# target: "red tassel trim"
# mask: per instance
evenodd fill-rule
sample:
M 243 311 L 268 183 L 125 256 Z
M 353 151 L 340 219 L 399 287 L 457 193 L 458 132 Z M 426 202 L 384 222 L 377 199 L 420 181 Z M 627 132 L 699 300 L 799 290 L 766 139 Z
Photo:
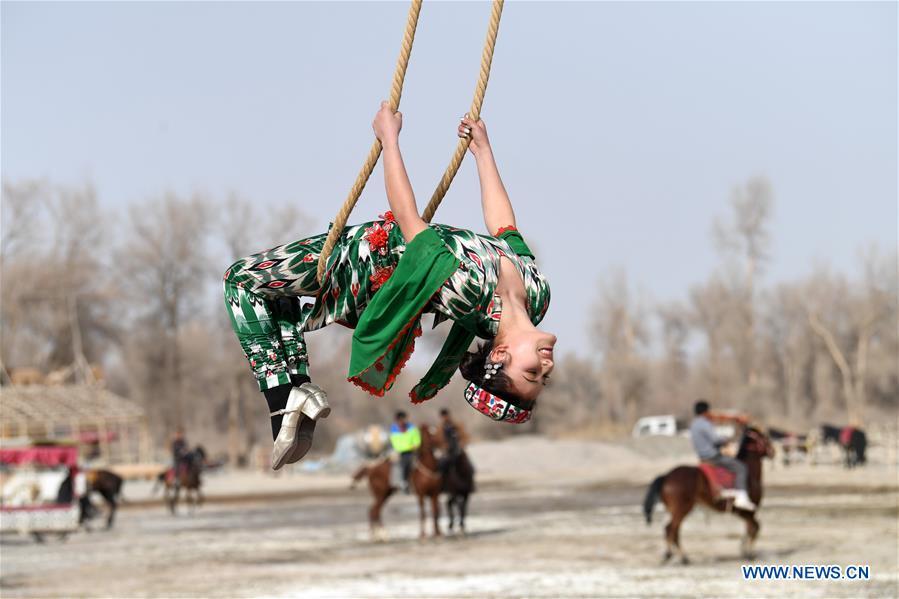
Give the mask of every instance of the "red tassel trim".
M 413 334 L 413 338 L 408 348 L 394 367 L 381 389 L 376 388 L 357 377 L 348 377 L 348 381 L 377 397 L 382 397 L 401 371 L 405 366 L 414 350 L 415 344 L 415 339 L 422 335 L 422 329 L 420 325 L 416 327 Z M 424 312 L 424 307 L 401 330 L 385 352 L 375 362 L 379 362 L 384 356 L 392 350 L 414 323 L 418 322 Z M 417 400 L 413 397 L 413 403 L 419 403 L 426 400 Z M 455 273 L 452 273 L 441 286 L 442 287 Z M 439 288 L 435 294 L 439 293 Z
M 498 237 L 503 233 L 509 231 L 518 231 L 517 227 L 513 226 L 506 226 L 498 229 L 494 236 L 494 237 Z
M 414 351 L 415 345 L 415 339 L 422 335 L 422 329 L 420 325 L 413 331 L 413 338 L 405 351 L 389 374 L 387 379 L 381 388 L 379 389 L 367 383 L 358 377 L 351 377 L 347 379 L 351 383 L 365 390 L 370 394 L 381 398 L 391 386 L 394 381 L 405 366 Z M 376 364 L 399 343 L 411 326 L 419 320 L 423 312 L 423 309 L 408 323 L 403 328 L 385 352 L 376 362 Z

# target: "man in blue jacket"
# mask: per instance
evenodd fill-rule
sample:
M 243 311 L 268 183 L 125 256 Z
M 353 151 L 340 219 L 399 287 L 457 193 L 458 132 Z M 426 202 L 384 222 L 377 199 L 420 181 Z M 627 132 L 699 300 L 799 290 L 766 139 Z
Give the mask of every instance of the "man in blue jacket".
M 725 468 L 735 474 L 735 489 L 722 489 L 722 495 L 734 497 L 734 507 L 750 511 L 755 511 L 756 507 L 748 495 L 748 472 L 745 464 L 733 457 L 721 454 L 720 448 L 728 443 L 730 439 L 718 436 L 712 421 L 708 403 L 701 399 L 694 406 L 695 417 L 690 427 L 690 436 L 694 449 L 701 461 Z

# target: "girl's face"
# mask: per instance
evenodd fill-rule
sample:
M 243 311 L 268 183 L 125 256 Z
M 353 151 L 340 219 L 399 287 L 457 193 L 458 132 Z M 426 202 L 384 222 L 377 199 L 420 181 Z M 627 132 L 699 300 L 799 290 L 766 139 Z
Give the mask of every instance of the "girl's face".
M 513 392 L 524 399 L 531 401 L 536 400 L 546 384 L 554 367 L 553 348 L 557 340 L 556 336 L 536 329 L 525 331 L 515 331 L 505 335 L 501 342 L 496 344 L 490 355 L 490 361 L 502 363 L 502 372 L 510 379 Z

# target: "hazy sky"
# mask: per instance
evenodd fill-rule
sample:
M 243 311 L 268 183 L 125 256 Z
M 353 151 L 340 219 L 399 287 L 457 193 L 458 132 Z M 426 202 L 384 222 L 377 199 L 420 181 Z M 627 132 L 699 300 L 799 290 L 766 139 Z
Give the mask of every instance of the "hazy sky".
M 776 196 L 769 282 L 800 276 L 822 261 L 853 273 L 858 250 L 870 242 L 897 246 L 897 3 L 506 3 L 484 114 L 521 229 L 536 248 L 553 288 L 553 304 L 544 325 L 560 334 L 560 348 L 582 350 L 589 345 L 584 323 L 600 276 L 622 266 L 632 282 L 656 299 L 683 299 L 690 284 L 703 280 L 718 261 L 710 236 L 711 219 L 726 212 L 731 189 L 757 173 L 770 177 Z M 408 8 L 407 3 L 2 3 L 2 171 L 5 178 L 45 177 L 62 184 L 96 183 L 103 205 L 116 209 L 170 190 L 185 194 L 201 189 L 220 199 L 234 190 L 258 202 L 262 220 L 268 203 L 294 201 L 324 226 L 341 204 L 370 144 L 372 114 L 387 93 Z M 456 121 L 470 104 L 489 10 L 487 3 L 425 2 L 403 96 L 403 147 L 420 205 L 424 204 L 454 149 Z M 482 229 L 475 172 L 468 161 L 435 220 Z M 354 220 L 369 219 L 387 207 L 378 170 L 356 210 Z

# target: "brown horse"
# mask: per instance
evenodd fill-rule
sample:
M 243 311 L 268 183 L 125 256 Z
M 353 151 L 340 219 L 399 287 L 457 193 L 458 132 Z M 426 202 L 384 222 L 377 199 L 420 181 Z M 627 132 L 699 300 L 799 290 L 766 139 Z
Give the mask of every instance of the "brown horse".
M 122 500 L 121 491 L 123 484 L 123 479 L 112 471 L 101 469 L 95 469 L 85 472 L 86 491 L 80 499 L 80 512 L 79 523 L 86 527 L 89 520 L 97 514 L 97 508 L 90 502 L 90 495 L 95 492 L 101 495 L 108 507 L 108 513 L 106 523 L 106 529 L 112 529 L 118 504 Z
M 175 515 L 181 489 L 185 490 L 185 498 L 192 511 L 203 504 L 201 473 L 206 464 L 206 455 L 202 446 L 198 446 L 193 450 L 187 453 L 182 464 L 177 468 L 170 468 L 159 474 L 153 489 L 154 493 L 159 485 L 163 485 L 164 491 L 164 499 L 171 513 Z
M 732 502 L 715 496 L 707 478 L 697 466 L 679 466 L 664 475 L 658 477 L 651 483 L 644 501 L 644 512 L 648 525 L 651 521 L 653 508 L 660 497 L 670 515 L 670 520 L 665 528 L 666 548 L 663 563 L 668 561 L 676 551 L 685 565 L 690 562 L 680 546 L 679 531 L 682 522 L 698 501 L 721 513 L 732 507 Z M 748 471 L 748 494 L 753 503 L 760 505 L 763 493 L 762 480 L 762 458 L 774 456 L 773 446 L 767 436 L 757 429 L 748 426 L 743 433 L 737 458 L 746 464 Z M 733 513 L 746 522 L 747 532 L 741 543 L 742 556 L 747 557 L 752 556 L 752 547 L 757 537 L 760 526 L 753 512 L 740 509 L 732 509 Z
M 425 498 L 430 499 L 434 523 L 434 536 L 440 536 L 439 517 L 439 497 L 443 484 L 438 468 L 437 460 L 434 454 L 436 443 L 434 429 L 423 424 L 420 428 L 421 434 L 421 444 L 417 451 L 410 478 L 411 484 L 418 498 L 420 519 L 420 538 L 426 537 L 425 524 L 426 520 L 425 507 Z M 391 463 L 389 458 L 385 458 L 371 465 L 364 465 L 354 473 L 351 487 L 367 476 L 370 490 L 374 500 L 369 510 L 369 519 L 372 537 L 377 540 L 384 540 L 386 536 L 381 518 L 381 512 L 388 499 L 397 489 L 390 484 Z

